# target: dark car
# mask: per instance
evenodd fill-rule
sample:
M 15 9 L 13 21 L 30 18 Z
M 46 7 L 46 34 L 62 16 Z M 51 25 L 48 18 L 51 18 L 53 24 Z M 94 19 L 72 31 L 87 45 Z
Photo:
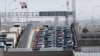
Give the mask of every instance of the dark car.
M 54 37 L 52 36 L 47 36 L 47 41 L 53 41 L 54 39 Z
M 64 42 L 62 41 L 58 41 L 57 44 L 58 47 L 63 47 L 64 46 Z
M 49 47 L 53 47 L 53 45 L 54 47 L 53 42 L 48 42 L 47 45 Z

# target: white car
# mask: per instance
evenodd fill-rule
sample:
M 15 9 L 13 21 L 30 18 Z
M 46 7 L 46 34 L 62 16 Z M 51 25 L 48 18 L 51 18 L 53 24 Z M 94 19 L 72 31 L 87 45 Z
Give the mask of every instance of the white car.
M 64 38 L 62 37 L 58 37 L 58 41 L 63 41 L 64 43 Z
M 71 47 L 75 44 L 74 43 L 72 40 L 68 40 L 70 41 L 67 41 L 65 45 Z
M 52 30 L 48 30 L 47 33 L 53 33 L 53 31 Z
M 67 37 L 73 37 L 73 34 L 68 33 L 66 36 Z
M 48 29 L 49 28 L 43 27 L 43 28 L 46 32 Z
M 53 47 L 53 42 L 48 42 L 48 47 Z
M 44 43 L 38 43 L 37 48 L 44 48 Z
M 0 47 L 5 47 L 4 42 L 0 42 Z
M 53 41 L 54 39 L 54 37 L 52 36 L 47 36 L 47 40 L 49 41 Z
M 39 34 L 41 35 L 45 35 L 46 34 L 45 31 L 40 31 Z

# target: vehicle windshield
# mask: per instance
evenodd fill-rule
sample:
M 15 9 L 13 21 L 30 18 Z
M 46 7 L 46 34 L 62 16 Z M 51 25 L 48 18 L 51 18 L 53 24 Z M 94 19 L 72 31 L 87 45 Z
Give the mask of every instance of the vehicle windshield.
M 39 41 L 43 41 L 43 39 L 38 39 Z
M 38 43 L 38 45 L 44 45 L 42 43 Z
M 67 42 L 67 44 L 72 44 L 72 42 Z
M 43 44 L 39 44 L 37 45 L 41 45 Z
M 48 38 L 52 38 L 52 36 L 48 36 Z
M 40 35 L 39 38 L 44 38 L 44 36 Z
M 63 45 L 63 43 L 58 43 L 58 45 Z
M 49 41 L 48 45 L 52 45 L 51 41 L 50 43 Z
M 12 44 L 6 44 L 6 46 L 12 46 Z
M 72 33 L 72 31 L 70 30 L 66 30 L 66 33 Z
M 60 38 L 57 40 L 62 41 L 63 41 L 63 38 Z
M 14 27 L 20 27 L 20 25 L 14 25 Z

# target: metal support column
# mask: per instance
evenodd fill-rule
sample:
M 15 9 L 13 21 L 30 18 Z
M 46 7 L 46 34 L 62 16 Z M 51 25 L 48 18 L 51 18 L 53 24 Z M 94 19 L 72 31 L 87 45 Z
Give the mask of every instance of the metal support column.
M 75 27 L 76 23 L 76 7 L 75 0 L 72 0 L 72 7 L 73 17 L 74 29 L 77 27 Z
M 73 20 L 74 28 L 73 29 L 75 42 L 75 46 L 77 46 L 76 35 L 77 37 L 76 26 L 76 5 L 75 0 L 72 0 L 72 8 L 73 16 Z
M 69 26 L 68 21 L 68 16 L 65 16 L 65 25 L 66 27 Z
M 58 17 L 59 16 L 55 17 L 55 22 L 54 23 L 56 24 L 54 24 L 55 36 L 55 48 L 56 46 L 56 39 L 57 35 L 55 34 L 57 34 L 56 30 L 58 25 Z
M 26 0 L 26 12 L 27 14 L 26 19 L 27 21 L 26 22 L 28 23 L 28 0 Z
M 2 28 L 1 23 L 1 15 L 0 18 L 0 32 Z

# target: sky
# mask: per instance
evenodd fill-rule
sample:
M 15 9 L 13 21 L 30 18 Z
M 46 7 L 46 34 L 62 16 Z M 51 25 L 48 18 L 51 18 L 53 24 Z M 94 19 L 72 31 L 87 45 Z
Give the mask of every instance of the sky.
M 28 11 L 31 12 L 47 11 L 69 11 L 70 10 L 71 12 L 72 6 L 71 8 L 72 4 L 71 6 L 71 0 L 69 0 L 70 2 L 69 3 L 69 7 L 70 9 L 69 10 L 67 9 L 66 0 L 16 0 L 16 2 L 15 2 L 12 0 L 6 0 L 6 11 L 8 12 L 13 10 L 13 12 L 26 12 L 26 10 L 25 9 L 21 9 L 20 4 L 20 2 L 27 2 L 28 7 Z M 100 0 L 76 0 L 76 16 L 77 20 L 87 20 L 91 19 L 93 10 L 93 8 L 97 6 L 98 5 L 100 5 Z M 94 19 L 99 19 L 100 17 L 100 7 L 96 7 L 98 8 L 95 8 L 93 15 Z M 0 8 L 1 6 L 0 11 L 1 12 L 5 12 L 5 0 L 0 0 Z M 43 19 L 40 18 L 36 19 L 38 18 L 34 18 L 34 20 L 53 20 L 50 18 L 41 18 Z M 63 18 L 59 20 L 64 20 L 64 18 Z M 85 11 L 81 13 L 80 14 L 81 11 Z M 30 20 L 32 20 L 31 18 Z M 18 9 L 15 9 L 16 8 Z

